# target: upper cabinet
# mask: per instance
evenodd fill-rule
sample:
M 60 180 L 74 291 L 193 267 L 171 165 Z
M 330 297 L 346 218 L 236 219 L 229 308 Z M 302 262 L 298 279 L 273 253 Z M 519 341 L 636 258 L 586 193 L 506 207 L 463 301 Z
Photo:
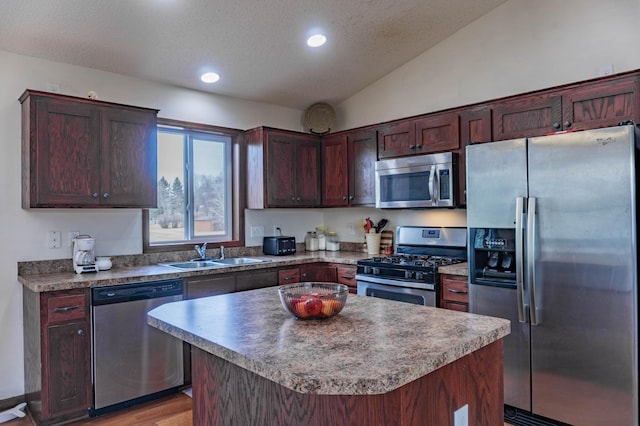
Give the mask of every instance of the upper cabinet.
M 23 129 L 22 152 L 23 208 L 40 207 L 113 207 L 150 208 L 156 206 L 157 110 L 134 107 L 42 92 L 28 90 L 21 96 Z
M 384 158 L 411 155 L 418 153 L 416 149 L 415 134 L 415 123 L 411 120 L 405 120 L 403 121 L 387 124 L 378 128 L 378 158 Z
M 375 206 L 375 162 L 377 158 L 377 142 L 375 129 L 357 131 L 326 136 L 322 139 L 322 159 L 323 163 L 322 182 L 322 205 L 329 207 L 352 206 Z
M 493 140 L 500 140 L 538 136 L 560 131 L 581 130 L 613 126 L 620 122 L 629 120 L 638 121 L 638 97 L 640 93 L 637 74 L 594 82 L 588 82 L 535 94 L 519 96 L 492 104 L 493 114 Z
M 282 207 L 317 207 L 321 205 L 321 159 L 320 140 L 319 136 L 260 127 L 246 132 L 244 136 L 247 143 L 247 208 Z

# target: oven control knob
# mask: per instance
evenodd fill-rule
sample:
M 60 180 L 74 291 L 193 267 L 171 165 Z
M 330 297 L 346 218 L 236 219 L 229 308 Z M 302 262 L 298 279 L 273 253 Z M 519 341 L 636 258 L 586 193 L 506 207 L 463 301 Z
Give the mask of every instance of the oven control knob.
M 374 267 L 372 269 L 372 274 L 375 275 L 379 275 L 380 273 L 380 268 Z
M 419 280 L 424 280 L 424 273 L 422 272 L 416 272 L 416 279 Z
M 414 275 L 414 271 L 408 270 L 406 270 L 405 273 L 405 278 L 408 279 L 412 279 Z

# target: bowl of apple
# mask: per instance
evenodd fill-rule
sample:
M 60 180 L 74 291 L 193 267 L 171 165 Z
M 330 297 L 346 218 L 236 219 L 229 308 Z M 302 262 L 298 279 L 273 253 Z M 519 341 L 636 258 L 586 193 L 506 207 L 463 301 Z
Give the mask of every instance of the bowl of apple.
M 349 292 L 347 285 L 324 282 L 304 282 L 293 284 L 280 286 L 278 290 L 281 302 L 285 309 L 299 319 L 309 320 L 314 319 L 325 319 L 330 318 L 338 314 L 344 307 Z

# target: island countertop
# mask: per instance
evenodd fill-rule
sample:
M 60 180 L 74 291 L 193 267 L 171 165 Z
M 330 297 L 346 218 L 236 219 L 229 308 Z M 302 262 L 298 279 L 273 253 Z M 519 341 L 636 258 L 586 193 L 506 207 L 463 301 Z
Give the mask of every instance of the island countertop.
M 346 395 L 369 395 L 389 392 L 432 372 L 504 337 L 510 332 L 510 324 L 507 320 L 350 294 L 345 307 L 336 317 L 324 320 L 298 320 L 285 311 L 280 302 L 276 286 L 262 289 L 170 303 L 161 306 L 148 313 L 149 324 L 216 356 L 294 391 L 307 394 Z

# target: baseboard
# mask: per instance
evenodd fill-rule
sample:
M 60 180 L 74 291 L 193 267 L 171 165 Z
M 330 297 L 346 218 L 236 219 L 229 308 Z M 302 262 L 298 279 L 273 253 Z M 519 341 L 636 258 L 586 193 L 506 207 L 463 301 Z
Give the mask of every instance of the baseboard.
M 12 408 L 21 403 L 26 401 L 24 395 L 20 395 L 20 396 L 13 397 L 6 399 L 0 400 L 0 411 L 3 411 Z

